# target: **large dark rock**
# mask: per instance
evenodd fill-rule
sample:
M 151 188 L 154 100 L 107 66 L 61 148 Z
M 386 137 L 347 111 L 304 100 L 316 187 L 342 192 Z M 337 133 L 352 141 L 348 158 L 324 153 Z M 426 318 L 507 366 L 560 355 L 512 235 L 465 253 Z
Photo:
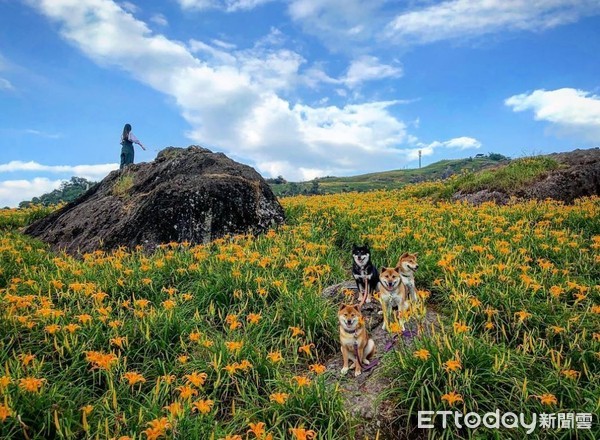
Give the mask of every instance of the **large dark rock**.
M 71 254 L 85 253 L 100 249 L 110 250 L 123 246 L 130 248 L 140 245 L 147 249 L 151 249 L 162 243 L 175 242 L 205 243 L 228 234 L 260 233 L 284 221 L 284 211 L 266 182 L 253 168 L 236 162 L 221 153 L 214 153 L 204 148 L 193 146 L 185 149 L 171 147 L 161 151 L 154 162 L 130 165 L 124 170 L 113 171 L 106 178 L 75 201 L 28 227 L 24 232 L 51 244 L 54 249 L 64 250 Z

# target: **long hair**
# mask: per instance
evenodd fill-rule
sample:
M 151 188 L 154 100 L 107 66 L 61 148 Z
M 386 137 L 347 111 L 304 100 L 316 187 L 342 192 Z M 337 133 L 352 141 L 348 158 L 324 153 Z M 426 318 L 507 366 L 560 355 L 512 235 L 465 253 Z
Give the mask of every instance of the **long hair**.
M 128 123 L 124 126 L 123 130 L 121 140 L 128 140 L 129 138 L 129 133 L 131 132 L 132 128 L 130 124 Z

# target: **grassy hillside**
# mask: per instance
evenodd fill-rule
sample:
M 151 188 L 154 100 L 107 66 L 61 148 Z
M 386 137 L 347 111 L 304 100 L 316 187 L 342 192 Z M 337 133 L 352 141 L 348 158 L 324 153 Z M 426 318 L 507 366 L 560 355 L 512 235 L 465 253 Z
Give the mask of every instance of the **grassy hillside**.
M 404 169 L 373 173 L 355 176 L 343 177 L 327 177 L 317 179 L 320 193 L 329 194 L 356 191 L 360 192 L 379 189 L 396 189 L 401 188 L 408 184 L 426 181 L 440 180 L 455 174 L 467 171 L 473 172 L 507 163 L 507 161 L 493 160 L 486 156 L 478 158 L 469 158 L 439 161 L 421 168 L 411 169 Z M 309 193 L 314 185 L 312 181 L 306 182 L 293 182 L 282 184 L 271 184 L 272 189 L 277 196 Z

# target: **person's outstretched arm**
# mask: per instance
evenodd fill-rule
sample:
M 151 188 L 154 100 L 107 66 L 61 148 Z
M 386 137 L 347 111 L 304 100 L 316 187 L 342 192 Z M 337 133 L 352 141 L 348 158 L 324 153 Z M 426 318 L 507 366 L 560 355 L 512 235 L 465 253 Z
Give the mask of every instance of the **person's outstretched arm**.
M 129 139 L 132 143 L 136 143 L 136 144 L 140 145 L 140 146 L 143 150 L 147 150 L 145 148 L 140 141 L 134 134 L 130 132 L 129 135 Z

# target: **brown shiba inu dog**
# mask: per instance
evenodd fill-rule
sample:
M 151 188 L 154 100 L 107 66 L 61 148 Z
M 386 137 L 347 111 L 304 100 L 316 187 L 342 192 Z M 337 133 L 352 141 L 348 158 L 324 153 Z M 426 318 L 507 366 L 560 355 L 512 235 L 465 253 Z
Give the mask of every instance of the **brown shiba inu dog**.
M 379 294 L 379 300 L 381 304 L 384 322 L 383 329 L 389 332 L 392 330 L 390 325 L 394 319 L 394 310 L 397 309 L 397 317 L 400 325 L 400 329 L 404 332 L 404 313 L 409 307 L 407 299 L 407 290 L 402 282 L 400 266 L 391 268 L 382 267 L 380 275 Z
M 417 253 L 405 253 L 400 256 L 397 266 L 399 268 L 402 284 L 408 292 L 410 301 L 416 304 L 418 300 L 417 290 L 415 284 L 414 273 L 418 270 Z
M 339 310 L 338 317 L 340 324 L 340 336 L 341 348 L 343 359 L 343 367 L 340 374 L 346 374 L 350 368 L 354 367 L 356 377 L 361 374 L 363 366 L 369 365 L 375 352 L 375 345 L 373 340 L 368 337 L 363 318 L 357 306 L 351 305 L 342 305 Z M 349 360 L 354 363 L 349 368 Z

